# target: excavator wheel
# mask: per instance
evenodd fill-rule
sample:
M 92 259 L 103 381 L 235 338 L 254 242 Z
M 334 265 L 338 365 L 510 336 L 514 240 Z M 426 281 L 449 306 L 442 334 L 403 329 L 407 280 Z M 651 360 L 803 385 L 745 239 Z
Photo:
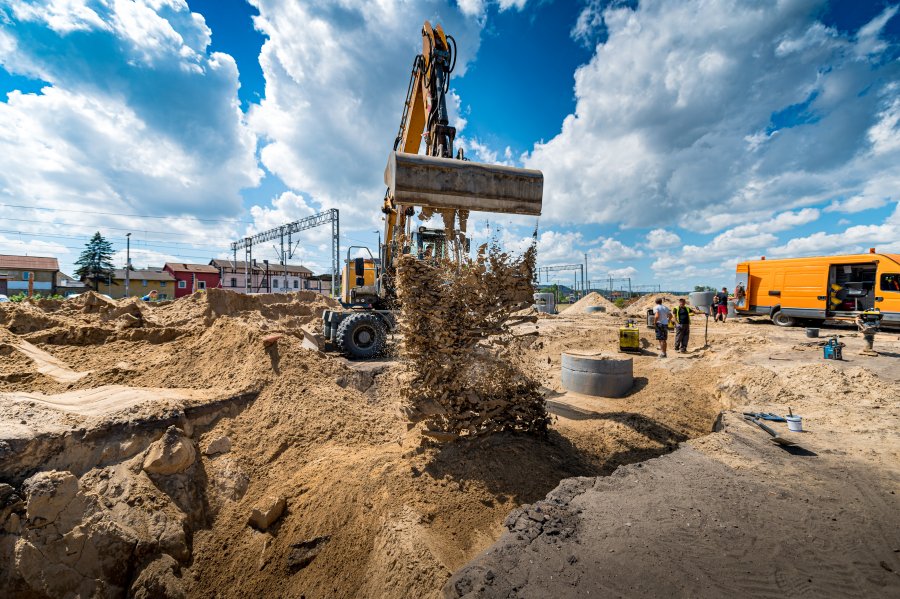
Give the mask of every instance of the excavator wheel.
M 351 358 L 364 359 L 375 357 L 381 354 L 384 350 L 386 343 L 387 331 L 383 321 L 378 315 L 365 312 L 361 312 L 344 318 L 339 325 L 335 337 L 335 342 L 342 353 Z

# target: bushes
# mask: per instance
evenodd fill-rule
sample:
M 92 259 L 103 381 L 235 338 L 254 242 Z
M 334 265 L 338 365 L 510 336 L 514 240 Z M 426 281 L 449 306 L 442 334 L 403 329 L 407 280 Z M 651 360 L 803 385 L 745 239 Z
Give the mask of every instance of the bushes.
M 49 294 L 45 295 L 38 293 L 34 293 L 31 299 L 36 300 L 52 299 L 53 300 L 61 300 L 65 298 L 62 295 L 58 294 Z M 20 302 L 29 299 L 26 293 L 20 292 L 7 298 L 12 302 Z

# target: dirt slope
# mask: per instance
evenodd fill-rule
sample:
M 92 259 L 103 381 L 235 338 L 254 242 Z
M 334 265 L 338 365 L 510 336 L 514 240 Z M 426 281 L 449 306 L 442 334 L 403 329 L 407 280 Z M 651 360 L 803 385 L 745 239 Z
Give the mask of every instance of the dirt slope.
M 720 597 L 729 595 L 763 597 L 884 597 L 900 595 L 896 531 L 900 522 L 896 479 L 888 480 L 872 465 L 842 456 L 830 446 L 804 439 L 805 452 L 787 452 L 734 414 L 727 415 L 725 430 L 651 461 L 620 468 L 610 477 L 568 479 L 540 502 L 513 512 L 505 522 L 507 529 L 498 543 L 451 578 L 444 590 L 446 597 L 560 597 L 600 590 L 612 596 Z

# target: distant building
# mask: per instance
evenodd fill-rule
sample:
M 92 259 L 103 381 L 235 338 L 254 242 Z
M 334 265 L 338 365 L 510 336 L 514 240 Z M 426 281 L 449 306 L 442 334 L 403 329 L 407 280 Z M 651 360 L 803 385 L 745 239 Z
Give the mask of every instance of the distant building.
M 56 274 L 57 293 L 64 296 L 68 296 L 74 294 L 78 294 L 86 292 L 89 288 L 85 283 L 74 278 L 60 271 Z
M 132 269 L 129 274 L 128 297 L 143 297 L 151 291 L 156 290 L 158 294 L 157 299 L 174 299 L 176 280 L 172 274 L 160 268 L 148 268 L 146 269 Z M 106 294 L 116 299 L 126 297 L 125 288 L 125 269 L 116 269 L 110 277 L 105 280 L 100 281 L 98 292 Z
M 56 293 L 57 285 L 56 281 L 59 270 L 58 260 L 54 257 L 17 256 L 13 255 L 0 255 L 0 294 L 6 295 L 27 294 L 30 288 L 33 292 L 43 295 L 51 295 Z
M 309 281 L 313 271 L 301 265 L 284 265 L 253 261 L 248 269 L 245 261 L 238 261 L 215 259 L 209 263 L 218 270 L 222 288 L 242 293 L 246 292 L 246 283 L 248 276 L 250 281 L 251 293 L 280 293 L 314 289 L 318 290 L 314 282 Z
M 204 264 L 170 263 L 166 263 L 162 268 L 174 277 L 175 283 L 174 297 L 179 298 L 203 290 L 220 286 L 220 278 L 219 271 L 215 266 Z
M 314 290 L 326 295 L 331 295 L 332 289 L 332 276 L 330 272 L 326 274 L 314 275 L 309 279 L 309 289 Z M 335 282 L 338 287 L 338 291 L 340 288 L 340 274 L 335 278 Z

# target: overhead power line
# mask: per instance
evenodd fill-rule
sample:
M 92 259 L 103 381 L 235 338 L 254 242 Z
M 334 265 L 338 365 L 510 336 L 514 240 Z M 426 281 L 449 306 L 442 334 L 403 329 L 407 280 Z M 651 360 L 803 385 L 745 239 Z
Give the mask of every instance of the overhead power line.
M 185 249 L 208 249 L 219 251 L 225 246 L 198 244 L 187 242 L 175 242 L 153 243 L 154 240 L 148 241 L 140 239 L 132 239 L 132 245 L 139 245 L 149 247 L 169 248 L 182 250 Z M 49 233 L 36 233 L 13 230 L 0 230 L 0 234 L 22 235 L 40 238 L 79 240 L 84 240 L 86 236 L 65 235 Z M 114 238 L 108 241 L 116 245 L 124 245 L 124 242 Z
M 59 212 L 66 212 L 84 214 L 92 214 L 108 216 L 118 216 L 138 218 L 167 219 L 179 219 L 188 218 L 202 222 L 222 222 L 248 224 L 253 224 L 253 221 L 244 221 L 237 218 L 221 219 L 206 219 L 192 216 L 178 215 L 163 216 L 161 215 L 151 215 L 133 214 L 109 212 L 99 212 L 95 211 L 42 207 L 0 203 L 2 207 Z

